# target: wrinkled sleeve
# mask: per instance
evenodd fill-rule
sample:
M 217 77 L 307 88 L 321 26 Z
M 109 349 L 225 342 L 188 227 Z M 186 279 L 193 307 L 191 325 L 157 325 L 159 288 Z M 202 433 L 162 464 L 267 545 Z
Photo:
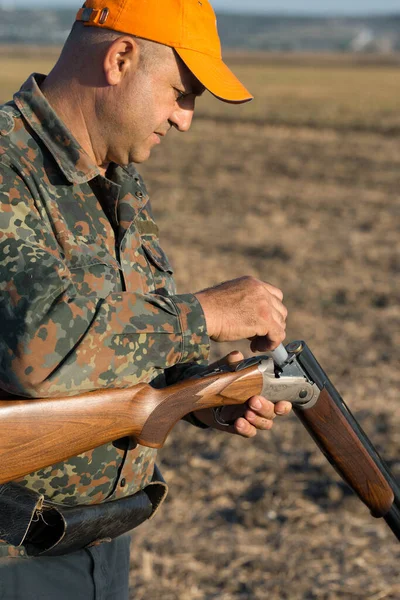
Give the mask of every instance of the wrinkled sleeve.
M 195 296 L 190 294 L 170 296 L 124 292 L 111 293 L 105 298 L 80 295 L 74 286 L 68 266 L 63 259 L 54 234 L 41 219 L 26 185 L 10 168 L 0 165 L 0 253 L 1 258 L 0 311 L 2 330 L 0 337 L 0 386 L 7 391 L 27 396 L 51 396 L 107 387 L 126 387 L 142 381 L 149 381 L 159 372 L 176 364 L 206 360 L 209 350 L 209 343 L 203 311 Z

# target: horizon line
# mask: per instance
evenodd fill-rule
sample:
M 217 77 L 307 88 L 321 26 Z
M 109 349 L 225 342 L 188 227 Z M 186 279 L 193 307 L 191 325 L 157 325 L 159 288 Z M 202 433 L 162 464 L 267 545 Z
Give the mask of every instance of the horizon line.
M 307 9 L 293 11 L 289 9 L 278 10 L 276 9 L 253 9 L 246 11 L 234 8 L 215 9 L 216 14 L 223 14 L 243 16 L 265 16 L 299 18 L 309 17 L 312 18 L 360 18 L 383 17 L 400 17 L 400 9 L 391 9 L 383 10 L 379 9 L 369 10 L 368 12 L 362 11 L 346 12 L 334 10 L 329 10 L 322 12 Z M 43 9 L 51 10 L 56 12 L 59 10 L 69 10 L 74 11 L 76 8 L 69 5 L 63 5 L 55 7 L 46 2 L 34 8 L 28 2 L 14 6 L 10 2 L 0 0 L 0 9 L 8 11 L 18 11 L 22 9 L 27 9 L 33 12 Z

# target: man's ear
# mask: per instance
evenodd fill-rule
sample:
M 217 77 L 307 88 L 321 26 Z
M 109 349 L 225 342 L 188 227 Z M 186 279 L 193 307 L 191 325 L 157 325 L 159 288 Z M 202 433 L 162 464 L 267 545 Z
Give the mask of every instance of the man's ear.
M 105 56 L 103 65 L 105 78 L 109 85 L 118 85 L 127 73 L 129 71 L 137 68 L 139 61 L 139 46 L 135 39 L 129 36 L 121 36 L 110 45 Z

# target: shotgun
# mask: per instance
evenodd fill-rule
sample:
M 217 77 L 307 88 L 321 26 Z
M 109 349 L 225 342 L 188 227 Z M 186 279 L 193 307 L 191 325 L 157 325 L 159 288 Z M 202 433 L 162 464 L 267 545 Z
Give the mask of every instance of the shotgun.
M 223 406 L 243 404 L 253 395 L 262 395 L 274 402 L 285 400 L 292 402 L 295 413 L 331 464 L 376 518 L 383 518 L 400 541 L 400 490 L 396 481 L 308 347 L 304 342 L 292 342 L 286 348 L 282 345 L 269 356 L 264 355 L 251 358 L 232 365 L 225 365 L 194 379 L 190 379 L 163 389 L 156 389 L 147 384 L 140 384 L 128 389 L 106 389 L 69 397 L 46 399 L 12 399 L 0 401 L 0 485 L 117 439 L 129 436 L 139 444 L 155 448 L 161 448 L 175 424 L 190 412 L 212 407 L 217 423 L 226 428 L 233 424 L 223 420 Z

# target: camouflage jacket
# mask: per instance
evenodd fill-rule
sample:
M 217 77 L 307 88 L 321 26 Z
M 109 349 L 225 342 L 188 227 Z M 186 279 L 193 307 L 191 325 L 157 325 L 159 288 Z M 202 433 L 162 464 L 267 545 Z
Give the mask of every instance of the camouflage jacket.
M 145 185 L 133 165 L 123 168 L 111 163 L 105 178 L 53 111 L 40 90 L 44 75 L 32 75 L 10 103 L 0 106 L 0 316 L 2 327 L 0 338 L 0 389 L 28 397 L 50 397 L 109 387 L 126 387 L 160 378 L 166 369 L 178 364 L 204 361 L 208 356 L 209 344 L 203 311 L 192 294 L 177 295 L 169 262 L 160 245 Z M 129 495 L 144 487 L 152 477 L 156 451 L 141 447 L 131 449 L 124 443 L 106 445 L 30 475 L 19 482 L 56 503 L 68 505 L 96 503 Z

